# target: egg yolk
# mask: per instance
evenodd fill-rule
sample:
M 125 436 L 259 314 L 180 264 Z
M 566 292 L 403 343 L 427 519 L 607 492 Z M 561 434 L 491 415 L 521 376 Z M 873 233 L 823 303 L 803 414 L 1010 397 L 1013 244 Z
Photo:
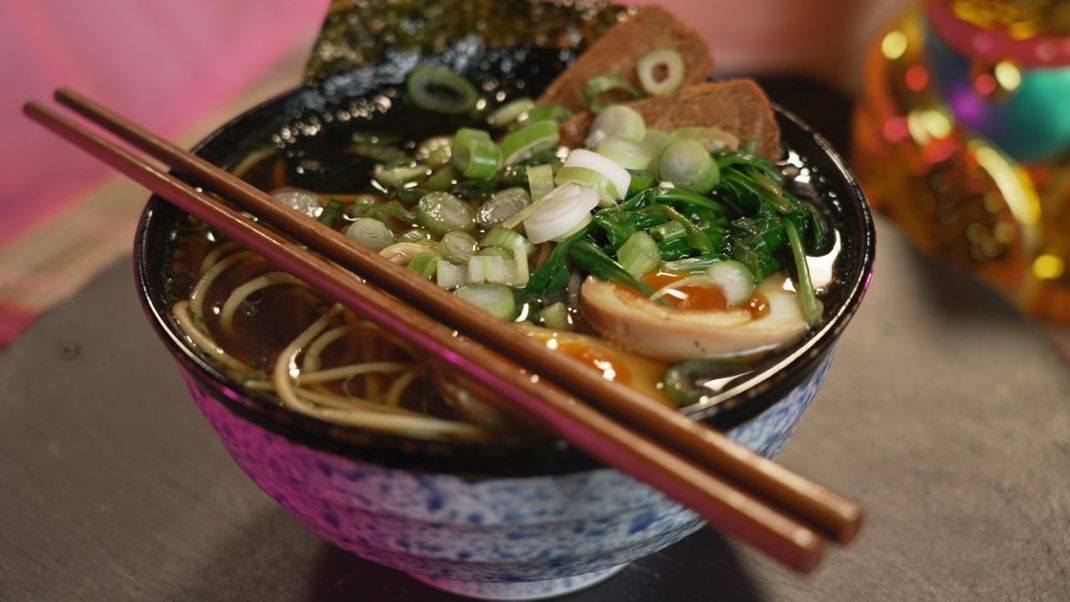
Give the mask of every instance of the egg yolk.
M 685 285 L 668 290 L 663 298 L 673 304 L 677 309 L 687 311 L 719 311 L 727 309 L 727 300 L 719 287 L 689 285 Z M 653 272 L 643 277 L 643 280 L 654 288 L 659 289 L 683 278 L 682 275 L 669 272 Z
M 662 298 L 666 300 L 679 310 L 684 311 L 723 311 L 728 309 L 727 301 L 721 289 L 717 286 L 685 285 L 668 290 Z M 670 272 L 658 271 L 646 275 L 641 279 L 656 289 L 660 289 L 685 277 L 685 275 Z M 755 293 L 740 306 L 750 311 L 753 319 L 758 319 L 769 313 L 768 301 L 760 293 Z
M 592 347 L 582 340 L 578 341 L 558 341 L 556 349 L 579 361 L 583 364 L 601 372 L 605 379 L 628 385 L 631 381 L 631 376 L 627 369 L 618 362 L 614 362 L 614 358 Z

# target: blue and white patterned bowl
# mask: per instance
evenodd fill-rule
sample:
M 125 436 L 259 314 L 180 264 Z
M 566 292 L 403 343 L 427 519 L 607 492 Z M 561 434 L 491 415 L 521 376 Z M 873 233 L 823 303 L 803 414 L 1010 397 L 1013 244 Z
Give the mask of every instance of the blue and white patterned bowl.
M 566 593 L 604 580 L 630 562 L 670 545 L 703 526 L 698 516 L 646 486 L 598 464 L 565 444 L 516 449 L 494 444 L 430 443 L 335 425 L 288 410 L 269 397 L 232 382 L 186 341 L 172 320 L 165 275 L 169 235 L 181 213 L 154 196 L 141 218 L 134 251 L 136 277 L 145 312 L 176 360 L 198 407 L 217 431 L 233 458 L 258 486 L 311 530 L 330 542 L 357 555 L 406 572 L 437 587 L 469 596 L 493 599 L 535 599 Z M 839 254 L 833 269 L 837 284 L 826 298 L 828 322 L 792 352 L 706 404 L 685 409 L 685 414 L 725 431 L 752 450 L 772 458 L 781 451 L 820 386 L 829 367 L 834 344 L 860 303 L 871 274 L 874 240 L 872 220 L 858 184 L 826 142 L 790 114 L 777 109 L 785 147 L 807 159 L 810 181 L 824 200 L 837 235 Z M 198 153 L 217 164 L 232 165 L 250 151 L 270 143 L 273 135 L 309 114 L 370 93 L 385 84 L 397 84 L 397 67 L 348 75 L 330 85 L 302 87 L 255 108 L 228 123 L 198 146 Z M 456 64 L 482 65 L 470 57 Z
M 629 563 L 673 543 L 702 527 L 704 522 L 691 511 L 613 469 L 600 468 L 559 475 L 516 477 L 481 477 L 393 468 L 304 446 L 244 418 L 230 410 L 214 388 L 183 369 L 184 376 L 197 405 L 220 436 L 233 458 L 257 485 L 317 535 L 349 552 L 400 570 L 441 589 L 477 598 L 520 600 L 554 596 L 592 585 L 616 573 Z M 827 355 L 813 373 L 770 408 L 730 432 L 731 437 L 772 459 L 779 454 L 822 383 L 833 356 Z

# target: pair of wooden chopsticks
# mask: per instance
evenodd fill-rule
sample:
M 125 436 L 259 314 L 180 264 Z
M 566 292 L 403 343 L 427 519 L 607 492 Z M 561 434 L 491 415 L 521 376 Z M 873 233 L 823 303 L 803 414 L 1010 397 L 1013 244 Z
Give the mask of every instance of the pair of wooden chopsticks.
M 289 209 L 258 189 L 71 90 L 57 90 L 56 100 L 182 175 L 187 176 L 258 217 L 257 222 L 84 127 L 34 101 L 23 106 L 26 115 L 263 257 L 372 321 L 446 361 L 535 416 L 591 456 L 653 486 L 697 512 L 719 530 L 743 540 L 795 570 L 807 573 L 819 564 L 827 540 L 845 544 L 855 537 L 861 523 L 861 509 L 852 502 L 754 453 L 716 432 L 554 351 L 506 323 L 491 320 L 439 287 L 355 244 L 339 232 Z M 270 224 L 278 233 L 260 224 Z

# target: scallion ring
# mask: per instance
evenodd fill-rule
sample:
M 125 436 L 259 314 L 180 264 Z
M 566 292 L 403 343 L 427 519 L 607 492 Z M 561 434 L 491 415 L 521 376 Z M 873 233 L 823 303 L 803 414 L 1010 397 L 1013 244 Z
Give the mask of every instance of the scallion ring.
M 711 190 L 719 180 L 719 170 L 706 148 L 699 142 L 695 140 L 682 140 L 671 144 L 663 150 L 657 162 L 657 174 L 660 179 L 671 182 L 676 186 L 698 193 L 703 194 Z
M 448 136 L 434 136 L 423 141 L 415 148 L 415 157 L 417 161 L 433 167 L 439 166 L 448 163 L 451 157 L 451 152 L 452 138 Z
M 490 138 L 489 134 L 485 131 L 467 128 L 461 128 L 454 137 L 452 147 L 452 163 L 463 176 L 470 179 L 489 179 L 496 175 L 501 162 L 501 150 Z
M 530 108 L 525 112 L 518 116 L 517 123 L 533 123 L 538 121 L 549 120 L 557 123 L 561 123 L 572 117 L 572 112 L 563 106 L 559 105 L 544 105 L 540 104 Z
M 671 142 L 671 135 L 664 131 L 653 129 L 647 129 L 645 135 L 641 141 L 641 145 L 649 151 L 653 157 L 658 157 L 663 149 Z
M 526 174 L 529 186 L 530 196 L 531 200 L 536 200 L 549 193 L 554 187 L 554 178 L 553 167 L 549 164 L 544 164 L 536 166 L 529 167 Z
M 611 180 L 601 173 L 593 169 L 585 167 L 570 167 L 566 166 L 559 171 L 555 178 L 555 184 L 562 185 L 568 183 L 575 183 L 595 190 L 601 199 L 612 199 L 618 197 L 618 190 Z
M 590 218 L 590 211 L 599 204 L 599 196 L 595 191 L 588 187 L 566 182 L 530 206 L 531 212 L 523 221 L 529 242 L 537 244 L 550 240 L 573 231 L 577 226 Z
M 440 236 L 452 231 L 469 231 L 475 229 L 475 211 L 465 202 L 451 194 L 444 192 L 432 192 L 423 196 L 418 202 L 416 212 L 416 221 L 434 235 Z
M 534 153 L 554 147 L 561 138 L 556 123 L 552 121 L 539 121 L 525 126 L 509 134 L 502 140 L 501 147 L 505 165 L 511 165 L 528 158 Z
M 501 224 L 521 211 L 531 203 L 527 192 L 522 187 L 513 187 L 492 194 L 479 208 L 476 215 L 476 221 L 482 228 L 491 228 Z
M 637 66 L 637 75 L 641 85 L 648 94 L 655 95 L 663 95 L 673 92 L 683 84 L 685 72 L 684 58 L 677 51 L 672 49 L 663 48 L 649 52 L 639 59 Z M 664 74 L 659 73 L 664 70 Z
M 489 115 L 487 119 L 489 125 L 499 128 L 502 128 L 514 122 L 523 114 L 533 107 L 535 103 L 531 98 L 524 97 L 513 100 L 501 106 Z
M 756 285 L 754 276 L 744 264 L 734 260 L 725 260 L 714 263 L 706 271 L 708 276 L 721 290 L 726 300 L 728 307 L 736 307 L 750 298 Z
M 585 144 L 588 148 L 596 148 L 606 136 L 616 136 L 634 142 L 642 142 L 646 136 L 646 126 L 642 115 L 633 109 L 623 105 L 614 105 L 606 108 L 596 116 L 591 125 Z
M 617 251 L 617 259 L 624 269 L 634 276 L 640 277 L 656 269 L 661 264 L 658 245 L 650 235 L 642 231 L 638 231 L 631 235 Z
M 459 287 L 454 294 L 463 299 L 473 304 L 492 315 L 510 321 L 516 318 L 518 312 L 513 292 L 509 287 L 502 284 L 492 283 L 475 283 Z
M 629 172 L 613 160 L 592 151 L 581 149 L 574 149 L 568 156 L 562 169 L 558 174 L 558 185 L 566 178 L 560 174 L 566 169 L 572 167 L 587 168 L 605 177 L 614 186 L 602 188 L 604 205 L 613 205 L 615 200 L 622 199 L 624 194 L 628 191 L 631 179 Z
M 414 184 L 430 175 L 430 169 L 424 165 L 418 164 L 416 165 L 403 165 L 395 167 L 376 169 L 373 175 L 375 180 L 387 187 L 395 189 L 405 188 L 409 184 Z
M 651 163 L 652 155 L 646 148 L 632 141 L 616 136 L 606 136 L 597 147 L 597 153 L 606 157 L 628 170 L 646 170 Z
M 447 68 L 439 66 L 423 65 L 410 72 L 406 81 L 407 92 L 412 102 L 422 109 L 445 114 L 461 114 L 471 111 L 477 103 L 478 93 L 475 87 L 463 77 Z
M 395 239 L 393 234 L 387 226 L 380 221 L 372 218 L 357 218 L 345 231 L 346 236 L 360 245 L 377 252 L 394 243 Z
M 617 75 L 606 74 L 594 77 L 587 81 L 583 94 L 584 103 L 590 111 L 597 113 L 609 106 L 616 103 L 597 100 L 600 96 L 612 91 L 621 91 L 628 94 L 631 99 L 639 98 L 642 94 L 633 85 L 623 78 Z

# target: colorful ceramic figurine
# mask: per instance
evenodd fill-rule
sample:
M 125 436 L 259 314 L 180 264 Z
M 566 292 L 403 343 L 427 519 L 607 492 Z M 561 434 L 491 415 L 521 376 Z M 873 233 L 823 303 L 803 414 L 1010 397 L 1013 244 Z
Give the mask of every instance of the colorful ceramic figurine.
M 868 58 L 863 100 L 854 118 L 855 166 L 872 203 L 898 222 L 923 250 L 969 267 L 977 276 L 1002 290 L 1035 317 L 1070 324 L 1070 163 L 1070 3 L 1057 0 L 928 0 L 899 20 L 876 41 Z

